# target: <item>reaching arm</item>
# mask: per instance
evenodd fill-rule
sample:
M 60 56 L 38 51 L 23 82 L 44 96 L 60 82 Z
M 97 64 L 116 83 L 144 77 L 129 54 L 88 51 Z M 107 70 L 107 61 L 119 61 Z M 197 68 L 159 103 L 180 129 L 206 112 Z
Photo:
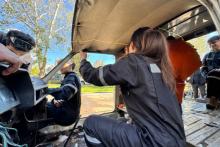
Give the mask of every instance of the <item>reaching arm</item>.
M 10 65 L 7 69 L 2 72 L 3 75 L 8 75 L 17 71 L 20 66 L 21 66 L 22 62 L 17 55 L 10 51 L 10 50 L 0 43 L 0 61 L 3 62 L 8 62 Z
M 56 100 L 60 100 L 60 99 L 64 100 L 68 100 L 72 98 L 77 92 L 78 90 L 77 86 L 75 82 L 75 77 L 73 75 L 69 75 L 68 78 L 68 79 L 62 87 L 58 88 L 53 88 L 48 90 L 48 93 L 55 97 Z
M 98 86 L 115 85 L 129 85 L 133 86 L 136 84 L 137 76 L 137 64 L 135 63 L 136 61 L 134 55 L 130 55 L 128 56 L 123 58 L 114 64 L 101 67 L 97 68 L 93 68 L 91 64 L 85 59 L 84 58 L 81 62 L 80 68 L 80 72 L 82 76 L 86 82 L 91 83 Z

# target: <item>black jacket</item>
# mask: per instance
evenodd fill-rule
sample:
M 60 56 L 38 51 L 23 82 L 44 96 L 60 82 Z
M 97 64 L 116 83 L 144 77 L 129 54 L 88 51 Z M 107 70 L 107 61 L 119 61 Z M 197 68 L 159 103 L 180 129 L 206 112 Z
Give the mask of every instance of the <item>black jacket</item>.
M 179 105 L 176 97 L 174 93 L 166 86 L 162 80 L 161 72 L 158 66 L 154 63 L 152 59 L 136 54 L 131 54 L 121 59 L 113 65 L 107 65 L 103 67 L 93 68 L 90 63 L 85 60 L 81 61 L 80 73 L 87 82 L 100 86 L 107 85 L 120 85 L 121 89 L 128 112 L 134 123 L 139 129 L 140 136 L 143 142 L 151 142 L 155 146 L 183 147 L 185 146 L 185 137 L 182 119 Z
M 202 61 L 203 67 L 202 65 L 201 71 L 203 76 L 206 77 L 207 77 L 207 75 L 211 70 L 215 69 L 220 68 L 220 51 L 216 52 L 210 52 L 205 55 Z

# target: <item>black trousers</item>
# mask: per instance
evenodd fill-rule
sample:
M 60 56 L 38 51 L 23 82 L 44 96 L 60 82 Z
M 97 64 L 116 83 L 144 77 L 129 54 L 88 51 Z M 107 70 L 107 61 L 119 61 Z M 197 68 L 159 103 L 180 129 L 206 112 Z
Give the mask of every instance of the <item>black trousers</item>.
M 95 138 L 100 141 L 102 145 L 98 144 L 100 145 L 94 146 L 96 145 L 91 145 L 91 147 L 138 147 L 153 146 L 149 144 L 147 146 L 145 141 L 144 143 L 141 136 L 141 135 L 135 125 L 124 123 L 126 122 L 122 122 L 109 118 L 100 116 L 92 115 L 87 118 L 84 123 L 84 130 L 86 135 L 84 136 L 88 136 L 94 138 Z M 87 142 L 90 140 L 86 138 Z
M 199 97 L 198 92 L 198 88 L 199 90 L 202 98 L 206 97 L 205 96 L 205 85 L 200 85 L 200 86 L 196 84 L 194 84 L 192 85 L 194 98 L 198 98 Z
M 209 98 L 213 96 L 217 98 L 220 98 L 220 69 L 217 69 L 213 70 L 208 73 L 207 80 L 207 97 Z

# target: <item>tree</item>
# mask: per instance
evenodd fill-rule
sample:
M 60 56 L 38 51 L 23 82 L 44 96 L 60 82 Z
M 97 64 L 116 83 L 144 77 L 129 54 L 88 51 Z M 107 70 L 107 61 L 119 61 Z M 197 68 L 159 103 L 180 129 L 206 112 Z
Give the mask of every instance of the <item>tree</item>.
M 70 32 L 71 28 L 71 23 L 72 15 L 73 11 L 69 5 L 74 5 L 74 0 L 65 1 L 61 0 L 5 0 L 0 7 L 1 11 L 0 12 L 0 28 L 7 28 L 11 26 L 14 26 L 34 36 L 36 43 L 36 47 L 34 50 L 36 57 L 39 70 L 39 73 L 41 77 L 45 74 L 45 69 L 47 61 L 47 56 L 48 50 L 54 47 L 54 45 L 63 44 L 63 47 L 67 49 L 69 47 L 64 47 L 67 45 L 65 37 L 66 36 L 65 32 Z M 68 4 L 68 7 L 65 5 Z
M 79 75 L 80 75 L 79 71 L 80 65 L 80 56 L 81 55 L 78 54 L 74 55 L 73 60 L 74 64 L 75 62 L 75 67 L 74 71 Z
M 38 76 L 40 72 L 38 66 L 34 65 L 31 69 L 30 74 L 33 76 Z
M 199 54 L 202 61 L 202 59 L 205 53 L 207 53 L 208 49 L 208 45 L 205 37 L 207 36 L 200 36 L 202 37 L 195 38 L 191 40 L 187 41 L 192 44 Z

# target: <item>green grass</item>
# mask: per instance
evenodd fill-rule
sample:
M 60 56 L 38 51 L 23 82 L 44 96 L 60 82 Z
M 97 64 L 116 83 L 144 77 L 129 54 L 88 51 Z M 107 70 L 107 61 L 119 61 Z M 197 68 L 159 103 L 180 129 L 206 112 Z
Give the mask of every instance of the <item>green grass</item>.
M 90 85 L 83 85 L 81 90 L 83 94 L 84 93 L 112 93 L 114 90 L 114 86 L 107 86 L 101 87 Z
M 114 90 L 114 86 L 105 86 L 101 87 L 90 85 L 82 85 L 81 92 L 84 93 L 110 93 L 114 92 L 115 88 Z M 61 85 L 59 84 L 48 84 L 48 87 L 51 88 L 57 88 Z
M 53 84 L 49 83 L 48 86 L 48 88 L 56 88 L 60 87 L 60 84 Z

